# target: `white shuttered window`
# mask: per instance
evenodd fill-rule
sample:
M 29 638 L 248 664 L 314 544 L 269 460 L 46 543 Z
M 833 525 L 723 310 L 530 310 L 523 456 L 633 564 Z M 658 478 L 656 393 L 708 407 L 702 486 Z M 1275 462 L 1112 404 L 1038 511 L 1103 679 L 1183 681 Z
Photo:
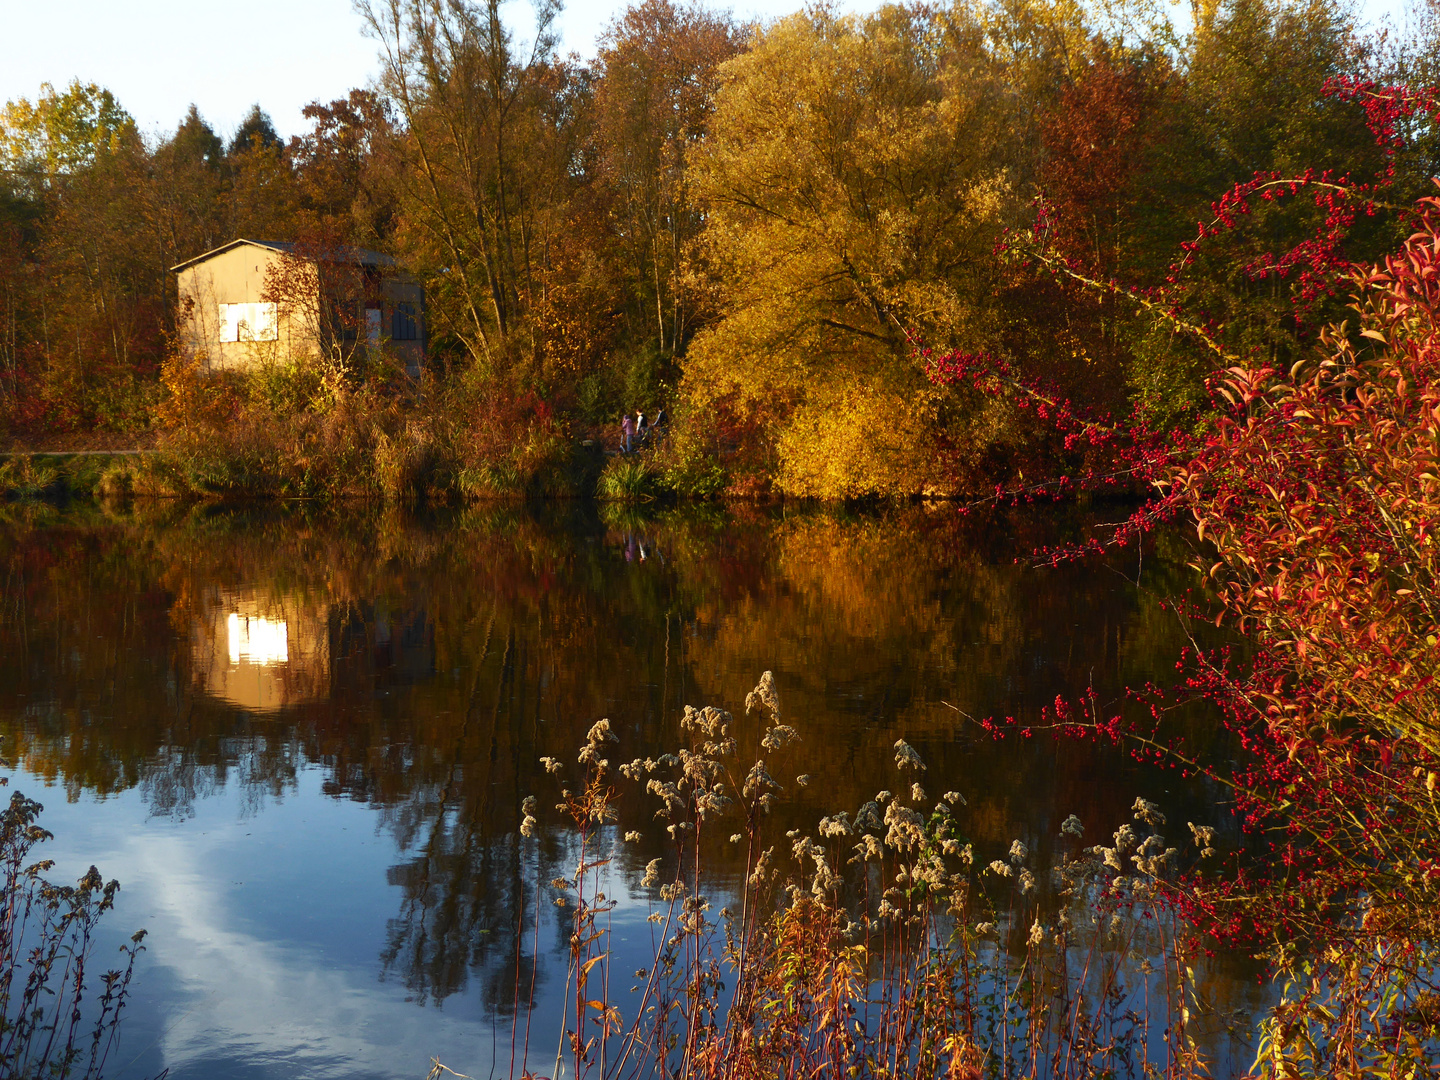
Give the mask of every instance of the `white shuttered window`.
M 278 323 L 277 306 L 273 303 L 251 302 L 253 303 L 218 304 L 219 329 L 219 340 L 223 342 L 259 342 L 274 341 L 278 339 Z

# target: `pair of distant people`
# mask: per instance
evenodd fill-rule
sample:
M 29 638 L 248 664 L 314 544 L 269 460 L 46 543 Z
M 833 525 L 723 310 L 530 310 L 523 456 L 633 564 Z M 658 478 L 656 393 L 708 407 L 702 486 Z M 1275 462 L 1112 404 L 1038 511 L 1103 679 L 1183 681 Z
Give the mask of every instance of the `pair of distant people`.
M 630 454 L 648 441 L 658 441 L 668 422 L 666 411 L 662 406 L 656 414 L 653 423 L 648 422 L 644 413 L 638 411 L 632 416 L 628 411 L 621 416 L 621 453 Z

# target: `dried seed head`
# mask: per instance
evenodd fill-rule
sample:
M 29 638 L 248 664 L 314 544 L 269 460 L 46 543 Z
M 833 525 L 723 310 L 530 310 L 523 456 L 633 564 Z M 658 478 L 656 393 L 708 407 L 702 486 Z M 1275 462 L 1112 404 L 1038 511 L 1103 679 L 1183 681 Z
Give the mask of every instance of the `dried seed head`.
M 767 793 L 780 790 L 780 786 L 768 772 L 763 760 L 757 761 L 748 774 L 742 788 L 743 797 L 750 800 L 761 798 Z
M 700 731 L 712 740 L 717 739 L 725 740 L 726 734 L 734 718 L 727 712 L 708 705 L 698 710 L 687 704 L 681 722 L 682 731 Z
M 855 850 L 868 861 L 883 859 L 884 851 L 883 845 L 878 838 L 870 834 L 865 834 L 860 842 L 855 846 Z
M 762 706 L 768 710 L 774 719 L 778 719 L 780 712 L 780 706 L 772 672 L 768 671 L 763 672 L 755 688 L 746 697 L 746 711 L 747 715 L 757 708 Z
M 883 824 L 879 802 L 868 801 L 857 811 L 854 821 L 854 827 L 859 831 L 872 829 L 879 830 Z
M 1158 805 L 1143 798 L 1137 797 L 1132 807 L 1134 814 L 1134 820 L 1143 821 L 1153 829 L 1166 824 L 1166 818 L 1160 811 Z
M 1138 837 L 1133 827 L 1127 823 L 1114 833 L 1114 841 L 1117 852 L 1122 855 L 1126 854 L 1135 847 Z
M 627 764 L 623 764 L 618 767 L 618 771 L 627 779 L 633 782 L 640 780 L 645 770 L 645 763 L 643 759 L 638 758 Z
M 1152 834 L 1142 842 L 1137 852 L 1131 859 L 1139 871 L 1145 875 L 1154 877 L 1159 875 L 1173 852 L 1165 849 L 1164 840 L 1157 834 Z
M 885 822 L 888 827 L 885 842 L 888 846 L 898 851 L 907 851 L 920 845 L 925 839 L 923 819 L 918 813 L 893 801 L 885 810 Z
M 1197 826 L 1192 822 L 1188 824 L 1196 845 L 1202 849 L 1201 854 L 1202 858 L 1213 856 L 1216 852 L 1213 846 L 1215 835 L 1215 829 L 1210 826 Z
M 770 876 L 775 848 L 771 847 L 762 852 L 756 862 L 755 868 L 749 878 L 747 883 L 752 887 L 756 887 L 766 883 Z
M 903 739 L 898 739 L 894 745 L 896 767 L 903 769 L 908 768 L 925 771 L 927 767 L 914 748 Z
M 777 751 L 794 742 L 799 741 L 799 736 L 795 729 L 787 725 L 777 724 L 768 729 L 762 739 L 762 747 L 768 751 Z

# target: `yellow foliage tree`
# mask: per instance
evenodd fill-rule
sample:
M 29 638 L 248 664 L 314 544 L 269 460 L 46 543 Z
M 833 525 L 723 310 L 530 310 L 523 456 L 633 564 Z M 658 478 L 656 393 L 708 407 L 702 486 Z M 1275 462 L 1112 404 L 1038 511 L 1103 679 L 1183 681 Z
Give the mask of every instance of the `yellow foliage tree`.
M 720 319 L 693 341 L 685 362 L 684 391 L 699 411 L 724 407 L 751 424 L 758 419 L 779 455 L 778 481 L 788 493 L 822 496 L 913 493 L 931 485 L 935 442 L 944 412 L 913 353 L 907 332 L 919 330 L 934 345 L 982 337 L 995 318 L 985 302 L 997 233 L 1016 196 L 1014 141 L 1017 133 L 1003 70 L 987 45 L 985 25 L 968 7 L 943 10 L 889 6 L 863 19 L 815 7 L 758 33 L 748 52 L 725 63 L 708 141 L 696 168 L 696 185 L 710 208 L 704 246 L 718 286 Z

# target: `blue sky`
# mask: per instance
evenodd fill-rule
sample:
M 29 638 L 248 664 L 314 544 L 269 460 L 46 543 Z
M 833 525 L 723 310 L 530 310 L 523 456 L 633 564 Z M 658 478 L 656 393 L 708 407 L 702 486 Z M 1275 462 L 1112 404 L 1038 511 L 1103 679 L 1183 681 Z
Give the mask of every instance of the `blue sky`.
M 139 0 L 125 5 L 109 0 L 65 0 L 53 5 L 26 0 L 0 0 L 0 24 L 6 29 L 6 57 L 0 68 L 0 101 L 33 96 L 44 80 L 61 87 L 75 77 L 109 87 L 148 134 L 172 130 L 191 101 L 222 135 L 229 135 L 255 101 L 270 113 L 280 134 L 290 136 L 305 127 L 300 109 L 311 100 L 329 100 L 367 82 L 376 70 L 375 43 L 366 37 L 349 0 L 249 0 L 244 4 L 220 4 L 212 0 Z M 620 0 L 570 0 L 560 20 L 565 50 L 591 56 L 598 32 L 626 5 Z M 741 18 L 776 17 L 797 9 L 802 0 L 736 0 L 730 8 Z M 1369 17 L 1404 11 L 1404 0 L 1363 0 L 1362 8 Z M 517 26 L 530 25 L 529 5 L 515 0 L 509 5 Z M 840 0 L 842 10 L 868 10 L 878 5 L 872 0 Z

